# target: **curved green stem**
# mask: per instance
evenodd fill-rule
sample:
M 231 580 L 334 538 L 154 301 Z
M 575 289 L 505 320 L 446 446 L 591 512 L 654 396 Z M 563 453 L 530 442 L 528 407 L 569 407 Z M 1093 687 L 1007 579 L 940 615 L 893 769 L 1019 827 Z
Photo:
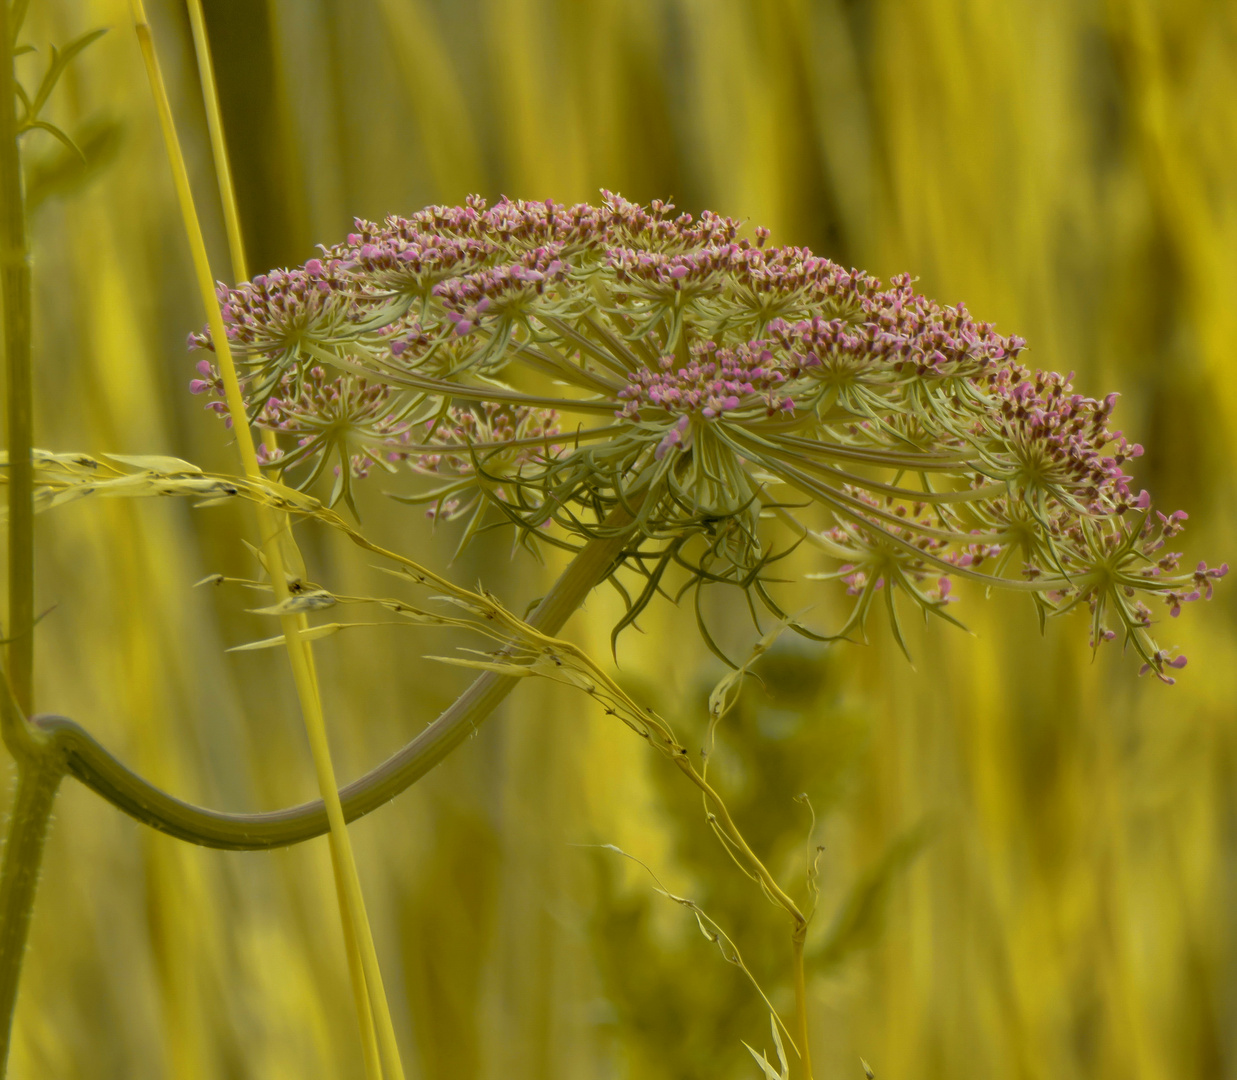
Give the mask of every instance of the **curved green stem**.
M 17 790 L 9 822 L 0 875 L 0 1076 L 4 1075 L 11 1041 L 12 1023 L 44 845 L 52 809 L 63 771 L 53 759 L 39 762 L 23 762 L 20 768 Z
M 208 847 L 231 850 L 262 850 L 297 844 L 328 832 L 327 814 L 321 799 L 285 809 L 266 813 L 227 813 L 194 806 L 167 794 L 124 766 L 76 722 L 57 716 L 34 717 L 33 724 L 55 743 L 69 773 L 109 802 L 141 822 L 177 838 Z M 371 812 L 394 798 L 445 758 L 498 706 L 519 679 L 485 672 L 431 725 L 375 769 L 339 791 L 345 818 L 348 822 Z M 547 634 L 555 634 L 616 562 L 629 538 L 625 533 L 591 541 L 569 564 L 528 621 L 531 626 Z
M 8 677 L 0 672 L 0 736 L 18 766 L 18 783 L 10 815 L 0 871 L 0 1080 L 5 1076 L 21 970 L 35 897 L 44 843 L 56 794 L 67 767 L 56 740 L 25 720 Z
M 792 921 L 792 962 L 795 999 L 796 1026 L 795 1037 L 804 1080 L 812 1080 L 804 953 L 807 932 L 810 920 L 779 884 L 750 846 L 734 821 L 724 800 L 695 767 L 683 747 L 675 745 L 672 754 L 673 762 L 703 794 L 707 805 L 713 807 L 709 814 L 710 823 L 721 834 L 728 849 L 744 869 L 757 879 L 768 896 L 786 911 Z

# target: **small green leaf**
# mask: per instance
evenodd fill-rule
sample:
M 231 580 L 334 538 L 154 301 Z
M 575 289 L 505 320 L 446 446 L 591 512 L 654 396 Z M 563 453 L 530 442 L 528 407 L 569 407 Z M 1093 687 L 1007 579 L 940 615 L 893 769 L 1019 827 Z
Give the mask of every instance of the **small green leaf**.
M 49 122 L 35 119 L 29 121 L 23 126 L 22 131 L 37 129 L 43 130 L 54 136 L 70 150 L 77 155 L 84 165 L 86 159 L 84 153 L 71 138 L 63 130 Z
M 747 1043 L 743 1043 L 762 1070 L 767 1080 L 788 1080 L 790 1075 L 789 1067 L 775 1017 L 771 1016 L 771 1026 L 778 1060 L 781 1067 L 780 1072 L 775 1072 L 772 1065 L 768 1062 L 766 1054 L 757 1055 L 756 1051 Z
M 333 623 L 316 626 L 300 631 L 299 636 L 302 641 L 312 641 L 331 636 L 343 629 L 363 627 L 384 626 L 399 626 L 408 624 L 392 620 L 381 622 Z M 274 637 L 232 647 L 227 652 L 252 651 L 277 647 L 284 644 L 286 640 L 284 634 Z
M 53 45 L 51 52 L 51 62 L 34 99 L 31 111 L 31 116 L 37 116 L 43 107 L 69 63 L 87 47 L 107 32 L 105 27 L 88 32 L 73 40 L 60 51 Z
M 50 198 L 77 190 L 96 177 L 115 158 L 123 137 L 123 127 L 111 117 L 92 117 L 77 127 L 74 133 L 74 140 L 84 156 L 84 164 L 77 153 L 59 151 L 35 157 L 29 162 L 27 180 L 27 205 L 32 214 Z
M 428 655 L 424 658 L 450 665 L 515 677 L 530 677 L 539 673 L 526 666 L 507 662 L 473 660 L 460 657 L 453 657 L 433 655 Z
M 29 5 L 29 0 L 13 0 L 9 13 L 9 24 L 14 46 L 24 22 Z M 30 51 L 33 46 L 21 46 L 21 51 Z M 13 55 L 18 55 L 16 48 Z

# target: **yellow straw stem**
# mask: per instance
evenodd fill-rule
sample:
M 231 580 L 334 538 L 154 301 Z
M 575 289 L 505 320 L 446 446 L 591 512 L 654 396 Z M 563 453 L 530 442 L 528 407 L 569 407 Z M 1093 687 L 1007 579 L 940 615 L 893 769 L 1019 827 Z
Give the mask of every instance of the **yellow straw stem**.
M 289 612 L 280 619 L 318 779 L 330 827 L 332 859 L 347 949 L 359 953 L 361 972 L 350 962 L 354 995 L 359 1015 L 367 1015 L 376 1006 L 378 1043 L 389 1080 L 403 1080 L 403 1072 L 353 854 L 340 801 L 312 659 L 307 643 L 300 636 L 305 617 Z M 136 30 L 157 107 L 198 282 L 209 323 L 233 427 L 245 474 L 256 481 L 262 478 L 211 270 L 169 101 L 142 0 L 130 0 Z M 262 551 L 277 603 L 289 601 L 290 593 L 279 542 L 281 532 L 288 543 L 291 531 L 261 505 L 257 509 Z M 366 1051 L 367 1070 L 371 1067 L 370 1052 Z
M 248 279 L 244 246 L 229 157 L 227 152 L 213 64 L 201 0 L 188 0 L 188 7 L 208 126 L 234 277 L 237 282 Z
M 201 0 L 188 0 L 188 6 L 220 198 L 222 205 L 234 282 L 248 281 L 249 275 L 229 156 L 227 151 L 212 59 Z M 274 432 L 264 430 L 261 434 L 263 442 L 268 450 L 274 450 L 278 444 Z
M 348 921 L 344 919 L 345 950 L 360 1032 L 366 1080 L 382 1080 L 381 1059 L 370 1000 L 364 976 L 364 964 L 355 934 L 351 933 Z M 334 875 L 338 903 L 341 913 L 347 911 L 348 905 L 347 895 L 341 875 L 336 871 Z M 337 867 L 339 862 L 334 833 L 327 833 L 333 867 Z

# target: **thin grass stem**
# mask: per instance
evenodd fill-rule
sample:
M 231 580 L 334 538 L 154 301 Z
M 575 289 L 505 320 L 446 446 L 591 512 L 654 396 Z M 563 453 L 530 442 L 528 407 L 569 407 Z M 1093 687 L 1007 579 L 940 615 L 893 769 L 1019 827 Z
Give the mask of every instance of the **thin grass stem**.
M 244 243 L 229 156 L 227 150 L 211 50 L 201 0 L 186 0 L 188 8 L 214 163 L 234 278 L 238 282 L 248 278 Z
M 248 280 L 248 274 L 243 235 L 219 102 L 212 55 L 201 0 L 187 0 L 215 170 L 229 247 L 234 283 Z M 379 1078 L 382 1074 L 381 1058 L 370 992 L 366 984 L 364 959 L 356 936 L 345 921 L 345 948 L 361 1040 L 366 1077 Z M 338 904 L 341 912 L 349 910 L 348 896 L 337 873 L 335 879 Z M 286 538 L 285 542 L 292 542 L 288 515 L 275 512 L 274 516 Z M 278 448 L 275 432 L 267 430 L 260 433 L 268 452 Z M 333 867 L 340 862 L 335 836 L 331 832 L 330 839 Z M 303 615 L 298 617 L 301 630 L 306 628 L 307 622 Z
M 801 928 L 797 927 L 792 937 L 793 976 L 794 981 L 797 1041 L 800 1053 L 802 1074 L 805 1080 L 813 1080 L 809 1035 L 806 981 L 804 956 L 806 936 L 806 924 Z
M 340 914 L 347 949 L 349 935 L 354 936 L 364 977 L 351 979 L 358 1015 L 373 1014 L 387 1080 L 403 1080 L 403 1071 L 355 862 L 340 802 L 319 693 L 307 644 L 302 638 L 303 618 L 289 612 L 280 618 L 301 709 L 332 836 L 331 854 L 338 896 L 345 902 Z M 130 0 L 136 30 L 158 111 L 180 206 L 193 257 L 195 272 L 214 340 L 226 399 L 245 474 L 254 480 L 262 478 L 239 383 L 215 291 L 204 240 L 157 55 L 142 0 Z M 280 540 L 291 543 L 290 530 L 264 507 L 257 507 L 262 554 L 278 604 L 287 602 L 290 595 Z

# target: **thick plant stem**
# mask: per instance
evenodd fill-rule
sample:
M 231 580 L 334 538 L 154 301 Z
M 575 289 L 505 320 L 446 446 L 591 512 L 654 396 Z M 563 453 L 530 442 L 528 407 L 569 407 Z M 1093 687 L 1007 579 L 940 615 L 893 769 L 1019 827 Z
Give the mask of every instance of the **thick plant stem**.
M 347 939 L 353 935 L 362 963 L 364 979 L 352 979 L 353 994 L 358 1013 L 363 1015 L 366 999 L 374 1020 L 386 1080 L 403 1080 L 403 1070 L 355 862 L 339 798 L 322 709 L 308 644 L 301 636 L 304 617 L 290 608 L 279 617 L 332 837 L 331 851 L 338 896 L 345 902 L 340 914 L 346 949 L 354 947 Z M 141 0 L 130 0 L 136 29 L 158 111 L 203 303 L 205 307 L 244 472 L 250 479 L 262 479 L 239 383 L 218 301 L 186 168 L 152 36 Z M 287 606 L 290 594 L 283 547 L 299 561 L 287 526 L 265 507 L 257 507 L 262 555 L 278 605 Z
M 0 49 L 4 50 L 0 63 L 0 284 L 2 288 L 7 405 L 8 491 L 8 673 L 13 692 L 24 714 L 30 714 L 33 695 L 34 616 L 33 467 L 33 397 L 31 365 L 31 269 L 23 183 L 18 145 L 15 84 L 8 6 L 0 4 Z
M 7 674 L 0 692 L 0 734 L 18 764 L 18 785 L 11 813 L 0 873 L 0 1077 L 5 1076 L 20 978 L 46 834 L 63 767 L 50 741 L 35 734 L 24 721 L 33 701 L 34 616 L 33 461 L 33 387 L 31 358 L 32 288 L 29 242 L 18 139 L 12 34 L 7 3 L 0 2 L 0 193 L 0 289 L 3 307 L 8 467 L 8 641 Z
M 54 762 L 25 760 L 20 763 L 17 791 L 10 815 L 0 874 L 0 1077 L 5 1074 L 12 1035 L 12 1023 L 44 846 L 54 802 L 63 772 Z
M 7 837 L 0 864 L 0 1080 L 6 1075 L 12 1028 L 27 937 L 34 904 L 43 847 L 57 790 L 66 771 L 64 756 L 55 739 L 27 722 L 17 703 L 9 678 L 0 675 L 0 736 L 18 765 L 18 785 L 9 819 Z
M 54 741 L 72 775 L 109 802 L 141 822 L 177 838 L 212 848 L 231 850 L 266 850 L 300 843 L 328 832 L 328 819 L 321 799 L 284 810 L 250 814 L 226 813 L 194 806 L 174 798 L 128 769 L 76 722 L 60 716 L 39 716 L 33 721 L 40 733 Z M 351 821 L 381 807 L 417 781 L 460 745 L 521 680 L 489 672 L 479 676 L 460 698 L 424 730 L 382 764 L 339 791 L 345 817 Z M 569 564 L 528 620 L 530 626 L 548 635 L 556 634 L 620 557 L 628 538 L 620 533 L 591 541 Z M 621 523 L 612 518 L 606 525 L 616 529 Z

